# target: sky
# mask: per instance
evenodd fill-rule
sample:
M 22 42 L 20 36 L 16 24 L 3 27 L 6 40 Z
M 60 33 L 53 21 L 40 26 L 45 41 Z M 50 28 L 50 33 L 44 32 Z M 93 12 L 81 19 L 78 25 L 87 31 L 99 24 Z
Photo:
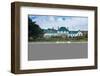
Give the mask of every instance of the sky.
M 37 25 L 38 24 L 42 29 L 46 29 L 51 28 L 58 29 L 60 27 L 65 27 L 70 29 L 68 30 L 80 30 L 87 31 L 88 29 L 88 17 L 84 17 L 74 16 L 51 16 L 53 15 L 49 16 L 37 15 L 29 15 L 29 19 L 30 17 L 34 23 L 35 21 Z

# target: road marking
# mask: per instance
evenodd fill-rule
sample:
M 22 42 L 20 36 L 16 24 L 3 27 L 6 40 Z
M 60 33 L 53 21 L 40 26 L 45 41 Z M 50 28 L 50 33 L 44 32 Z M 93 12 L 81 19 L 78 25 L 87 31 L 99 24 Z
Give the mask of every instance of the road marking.
M 69 43 L 67 44 L 76 43 L 89 43 L 87 42 L 73 42 L 69 41 L 65 42 L 61 42 L 57 41 L 58 42 L 27 42 L 30 44 L 64 44 Z

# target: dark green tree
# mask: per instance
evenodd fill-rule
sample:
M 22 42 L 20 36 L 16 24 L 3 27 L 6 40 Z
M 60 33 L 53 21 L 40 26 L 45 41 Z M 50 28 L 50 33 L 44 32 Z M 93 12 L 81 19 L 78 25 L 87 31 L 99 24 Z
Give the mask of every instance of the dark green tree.
M 43 37 L 43 30 L 39 27 L 40 26 L 35 23 L 37 22 L 32 22 L 32 21 L 28 16 L 28 35 L 29 39 L 30 37 L 34 40 L 37 40 L 35 39 Z

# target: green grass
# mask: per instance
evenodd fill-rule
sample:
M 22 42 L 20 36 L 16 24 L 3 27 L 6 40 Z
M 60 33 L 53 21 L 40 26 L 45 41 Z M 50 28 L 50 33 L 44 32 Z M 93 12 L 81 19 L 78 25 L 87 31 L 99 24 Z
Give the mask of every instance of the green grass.
M 60 41 L 65 42 L 69 41 L 72 42 L 85 42 L 89 40 L 86 38 L 65 38 L 57 37 L 53 37 L 51 38 L 43 38 L 31 39 L 27 41 L 32 42 L 52 42 L 59 41 L 62 42 Z

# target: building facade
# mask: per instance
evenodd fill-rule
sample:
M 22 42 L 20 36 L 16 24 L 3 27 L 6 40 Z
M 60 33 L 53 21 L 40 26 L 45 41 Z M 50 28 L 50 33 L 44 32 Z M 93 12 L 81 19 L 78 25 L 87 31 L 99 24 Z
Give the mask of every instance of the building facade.
M 70 31 L 68 28 L 64 27 L 59 27 L 61 28 L 57 28 L 59 29 L 57 30 L 53 28 L 51 29 L 44 29 L 44 36 L 45 38 L 52 37 L 60 36 L 63 37 L 72 37 L 73 38 L 74 37 L 83 36 L 83 34 L 80 30 L 76 31 Z

